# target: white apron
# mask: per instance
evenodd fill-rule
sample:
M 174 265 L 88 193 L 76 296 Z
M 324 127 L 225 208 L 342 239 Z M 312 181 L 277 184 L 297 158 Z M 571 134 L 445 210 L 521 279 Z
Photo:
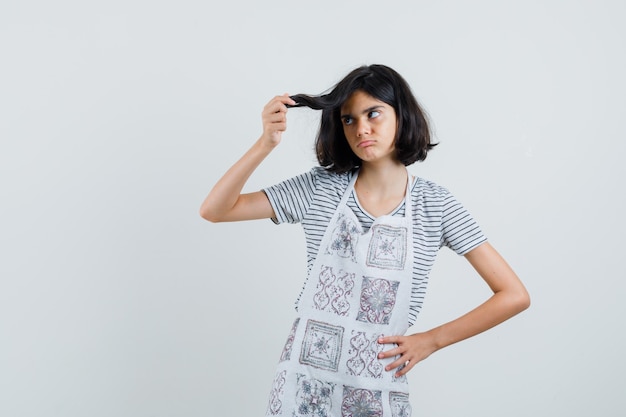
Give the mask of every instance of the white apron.
M 385 215 L 377 218 L 367 232 L 363 233 L 361 224 L 347 204 L 358 174 L 354 175 L 326 230 L 298 305 L 298 314 L 281 355 L 270 395 L 266 416 L 313 417 L 409 417 L 411 413 L 406 377 L 395 378 L 397 370 L 385 371 L 384 367 L 395 359 L 378 360 L 377 353 L 391 349 L 394 345 L 381 345 L 376 341 L 380 335 L 404 335 L 407 330 L 413 259 L 412 202 L 408 180 L 405 196 L 405 217 Z

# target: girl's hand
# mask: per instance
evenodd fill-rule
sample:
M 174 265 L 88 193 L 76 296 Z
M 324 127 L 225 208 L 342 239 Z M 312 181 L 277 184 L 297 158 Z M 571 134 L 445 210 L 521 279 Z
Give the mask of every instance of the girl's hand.
M 277 146 L 280 142 L 282 134 L 286 129 L 287 125 L 287 119 L 286 115 L 288 109 L 286 105 L 296 105 L 295 101 L 290 98 L 288 94 L 283 94 L 285 95 L 275 97 L 266 104 L 262 112 L 263 132 L 261 138 L 263 142 L 273 147 Z
M 382 336 L 378 339 L 378 343 L 383 344 L 397 344 L 395 348 L 379 353 L 378 358 L 381 359 L 399 356 L 396 360 L 385 367 L 385 371 L 391 371 L 397 369 L 394 376 L 398 377 L 402 376 L 409 372 L 417 363 L 425 359 L 437 350 L 434 340 L 428 333 L 416 333 L 408 336 Z

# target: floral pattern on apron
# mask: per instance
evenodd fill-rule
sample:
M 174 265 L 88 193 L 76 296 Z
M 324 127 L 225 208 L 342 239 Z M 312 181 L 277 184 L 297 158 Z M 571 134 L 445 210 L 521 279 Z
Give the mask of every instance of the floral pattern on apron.
M 282 352 L 270 394 L 266 416 L 311 417 L 410 417 L 411 411 L 406 377 L 395 378 L 395 370 L 385 372 L 384 367 L 396 359 L 392 358 L 381 360 L 376 355 L 394 346 L 378 344 L 380 335 L 404 335 L 408 329 L 408 317 L 412 275 L 413 244 L 412 203 L 408 181 L 404 200 L 405 216 L 384 215 L 376 218 L 371 228 L 365 233 L 355 214 L 347 205 L 348 198 L 353 191 L 358 173 L 355 172 L 322 238 L 320 248 L 299 301 L 298 314 Z

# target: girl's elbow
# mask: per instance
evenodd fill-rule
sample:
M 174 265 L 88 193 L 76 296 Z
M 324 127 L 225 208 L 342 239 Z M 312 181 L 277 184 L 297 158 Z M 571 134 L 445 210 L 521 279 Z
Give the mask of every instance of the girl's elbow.
M 212 223 L 216 223 L 221 221 L 220 217 L 213 211 L 203 206 L 199 209 L 199 214 L 203 219 L 208 221 Z
M 515 298 L 514 302 L 516 310 L 519 312 L 521 312 L 529 308 L 531 304 L 530 296 L 528 292 L 524 289 L 520 291 L 519 292 Z

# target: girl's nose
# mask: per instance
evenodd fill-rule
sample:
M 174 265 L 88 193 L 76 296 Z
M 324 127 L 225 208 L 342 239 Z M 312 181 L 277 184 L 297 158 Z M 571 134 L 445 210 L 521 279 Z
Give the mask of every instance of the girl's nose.
M 356 134 L 357 132 L 357 137 L 361 137 L 370 133 L 370 128 L 369 123 L 365 120 L 358 120 L 356 121 L 357 125 L 357 127 Z

